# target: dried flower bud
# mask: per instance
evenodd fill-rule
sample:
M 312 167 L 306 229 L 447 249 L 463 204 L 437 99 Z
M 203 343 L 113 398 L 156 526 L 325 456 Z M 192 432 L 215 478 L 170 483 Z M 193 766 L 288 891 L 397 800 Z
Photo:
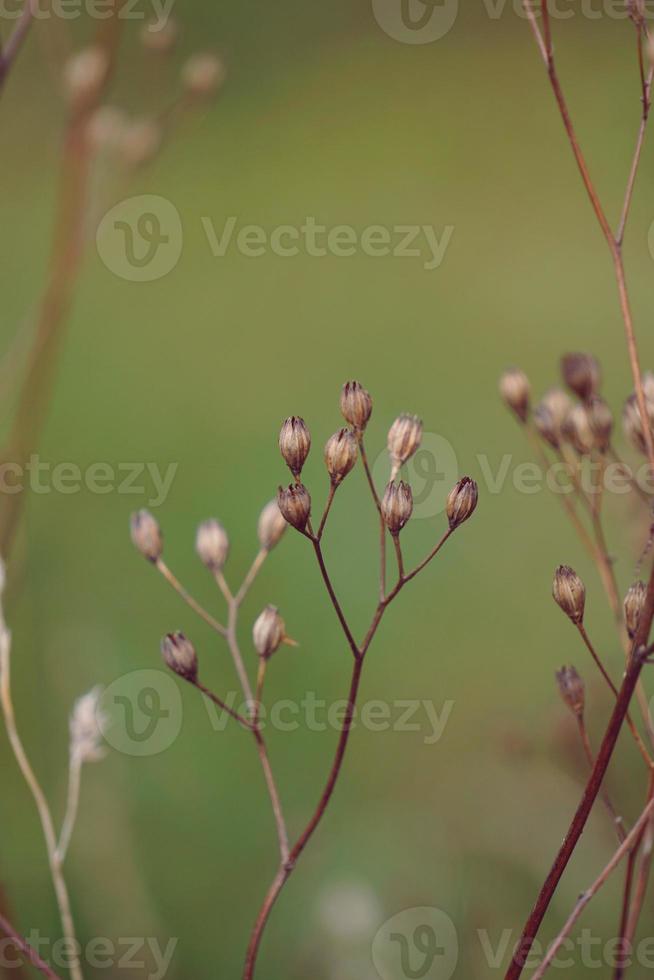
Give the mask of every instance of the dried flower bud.
M 561 670 L 556 672 L 556 678 L 561 696 L 564 702 L 577 717 L 582 717 L 584 712 L 585 702 L 585 689 L 583 680 L 573 666 L 562 667 Z
M 582 404 L 575 404 L 563 424 L 562 433 L 564 437 L 580 455 L 589 455 L 596 446 L 596 438 L 591 423 L 587 407 Z
M 161 25 L 157 20 L 144 25 L 141 31 L 141 41 L 144 47 L 151 51 L 162 54 L 166 54 L 172 51 L 178 38 L 179 32 L 177 24 L 172 18 L 168 17 Z
M 280 511 L 286 521 L 300 531 L 304 531 L 310 516 L 311 508 L 311 499 L 308 491 L 303 484 L 294 484 L 285 488 L 279 487 L 277 500 Z
M 446 506 L 446 511 L 450 528 L 453 530 L 469 519 L 475 511 L 478 501 L 478 484 L 469 477 L 464 477 L 457 483 L 448 496 Z
M 382 514 L 384 521 L 392 535 L 398 535 L 410 518 L 413 510 L 413 500 L 411 488 L 406 482 L 400 481 L 399 483 L 389 482 L 385 490 L 381 503 Z
M 100 702 L 102 695 L 102 688 L 98 686 L 76 700 L 70 718 L 70 756 L 82 763 L 86 763 L 99 761 L 107 754 L 103 745 L 102 732 L 106 729 L 109 719 L 100 707 Z
M 195 54 L 190 57 L 182 68 L 182 83 L 187 92 L 191 95 L 198 98 L 204 98 L 212 96 L 218 89 L 224 80 L 226 74 L 224 64 L 215 54 Z
M 302 418 L 294 416 L 286 419 L 281 428 L 279 438 L 279 447 L 284 460 L 295 477 L 299 477 L 310 450 L 311 442 L 310 432 Z
M 132 542 L 140 553 L 154 564 L 160 558 L 163 550 L 163 540 L 160 525 L 148 510 L 141 510 L 131 515 L 130 527 Z
M 632 394 L 626 401 L 623 411 L 623 428 L 626 436 L 635 448 L 642 454 L 647 454 L 647 448 L 641 416 L 639 409 L 636 395 Z M 654 432 L 654 397 L 646 389 L 646 406 L 650 431 Z
M 96 152 L 101 152 L 106 150 L 113 151 L 119 149 L 126 125 L 126 115 L 120 108 L 109 105 L 105 105 L 98 108 L 90 117 L 87 129 L 87 138 L 92 149 Z
M 590 399 L 587 408 L 588 419 L 595 441 L 595 447 L 602 452 L 606 452 L 609 449 L 613 427 L 613 414 L 609 406 L 600 396 L 595 396 Z
M 287 527 L 287 523 L 280 511 L 277 500 L 272 500 L 262 509 L 258 523 L 258 537 L 261 547 L 269 551 L 278 543 Z
M 118 142 L 118 149 L 127 165 L 133 167 L 141 166 L 155 157 L 160 148 L 163 135 L 160 125 L 153 119 L 143 118 L 129 121 L 123 127 Z
M 79 110 L 91 105 L 98 97 L 109 67 L 109 62 L 105 51 L 97 46 L 89 46 L 77 52 L 69 58 L 64 67 L 64 83 L 70 105 L 75 110 Z
M 533 415 L 534 423 L 541 436 L 555 449 L 559 448 L 563 437 L 562 430 L 572 406 L 571 398 L 561 389 L 555 388 L 547 392 L 539 404 L 534 410 Z
M 568 387 L 578 395 L 585 402 L 598 393 L 601 380 L 601 375 L 599 363 L 592 355 L 583 353 L 572 353 L 563 356 L 561 360 L 561 369 L 563 378 Z
M 162 657 L 169 668 L 187 681 L 195 683 L 198 677 L 198 659 L 194 646 L 185 636 L 182 632 L 169 633 L 162 639 L 161 646 Z
M 585 587 L 581 579 L 571 567 L 563 565 L 557 568 L 554 578 L 552 592 L 555 601 L 563 611 L 575 624 L 583 623 L 586 593 Z
M 267 605 L 255 622 L 253 628 L 253 639 L 255 648 L 260 657 L 267 659 L 275 653 L 285 638 L 285 623 L 275 606 Z
M 348 428 L 343 428 L 330 437 L 325 446 L 324 455 L 325 463 L 333 485 L 337 485 L 345 478 L 355 465 L 358 457 L 358 443 L 353 433 Z
M 208 519 L 198 526 L 196 537 L 196 551 L 203 564 L 213 572 L 219 572 L 223 567 L 227 559 L 229 551 L 229 541 L 228 536 L 222 524 L 215 519 Z
M 402 414 L 393 423 L 388 434 L 388 449 L 392 464 L 391 481 L 395 479 L 401 466 L 416 452 L 420 445 L 422 434 L 422 422 L 418 417 L 407 414 Z
M 513 368 L 508 370 L 501 376 L 499 385 L 500 393 L 505 403 L 514 413 L 520 421 L 524 423 L 528 416 L 530 400 L 530 384 L 526 375 L 521 369 Z
M 364 431 L 372 412 L 372 400 L 367 390 L 357 381 L 346 382 L 342 389 L 340 399 L 341 412 L 348 423 L 359 431 Z
M 647 593 L 647 585 L 642 581 L 637 581 L 628 589 L 624 602 L 624 606 L 625 622 L 629 637 L 633 639 L 636 634 L 642 610 L 645 604 Z

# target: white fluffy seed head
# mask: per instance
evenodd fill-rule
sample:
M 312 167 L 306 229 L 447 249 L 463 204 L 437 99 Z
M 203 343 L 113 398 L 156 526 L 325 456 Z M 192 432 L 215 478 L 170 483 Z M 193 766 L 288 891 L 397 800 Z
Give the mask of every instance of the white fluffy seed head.
M 82 763 L 96 762 L 105 757 L 106 751 L 104 747 L 102 734 L 108 723 L 108 718 L 101 708 L 102 687 L 97 686 L 76 700 L 70 718 L 70 746 L 71 756 Z

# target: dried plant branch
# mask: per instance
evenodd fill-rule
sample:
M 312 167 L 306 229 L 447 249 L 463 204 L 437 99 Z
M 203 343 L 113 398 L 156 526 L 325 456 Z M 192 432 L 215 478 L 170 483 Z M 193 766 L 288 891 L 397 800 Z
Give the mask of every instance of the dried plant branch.
M 633 645 L 631 658 L 610 720 L 584 793 L 565 838 L 528 919 L 504 980 L 516 980 L 522 974 L 527 956 L 533 945 L 540 926 L 562 876 L 585 828 L 590 813 L 598 795 L 625 719 L 644 664 L 644 655 L 654 615 L 654 567 L 650 575 L 645 601 Z
M 19 935 L 4 915 L 0 914 L 0 930 L 12 941 L 15 946 L 31 964 L 36 969 L 51 980 L 62 980 L 41 957 L 37 953 L 23 937 Z
M 57 901 L 64 937 L 68 940 L 71 951 L 70 973 L 73 980 L 83 980 L 69 896 L 57 847 L 57 840 L 50 809 L 44 794 L 27 756 L 17 730 L 10 685 L 10 636 L 3 621 L 0 625 L 0 698 L 8 736 L 17 763 L 33 797 L 39 815 L 47 851 L 51 876 Z
M 602 800 L 611 818 L 613 824 L 615 828 L 619 843 L 623 842 L 626 836 L 623 818 L 619 815 L 607 791 L 603 789 L 601 793 Z M 583 714 L 578 714 L 577 719 L 578 729 L 584 752 L 591 772 L 595 765 L 595 759 L 589 737 Z
M 23 8 L 13 31 L 6 42 L 0 50 L 0 89 L 2 88 L 11 69 L 26 39 L 33 22 L 35 11 L 37 7 L 37 0 L 25 0 Z
M 184 601 L 195 613 L 217 633 L 223 637 L 227 637 L 228 630 L 208 612 L 201 605 L 188 591 L 180 582 L 161 557 L 158 557 L 154 563 L 156 568 Z
M 629 851 L 648 822 L 654 810 L 654 798 L 648 804 L 631 831 L 617 850 L 600 875 L 586 891 L 581 895 L 564 927 L 549 948 L 543 961 L 534 973 L 531 980 L 541 980 L 553 962 L 559 950 L 586 907 L 592 899 L 602 887 L 623 858 Z
M 78 812 L 80 796 L 82 764 L 82 758 L 77 754 L 71 753 L 69 772 L 66 809 L 57 847 L 57 857 L 60 864 L 64 863 L 73 834 Z

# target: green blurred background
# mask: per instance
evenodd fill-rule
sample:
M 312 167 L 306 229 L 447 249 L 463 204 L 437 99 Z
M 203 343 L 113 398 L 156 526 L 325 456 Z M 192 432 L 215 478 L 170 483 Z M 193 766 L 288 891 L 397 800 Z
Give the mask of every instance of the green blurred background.
M 509 4 L 498 18 L 484 4 L 466 6 L 445 38 L 426 45 L 404 44 L 383 32 L 368 2 L 215 4 L 191 0 L 174 10 L 184 35 L 169 61 L 142 53 L 138 21 L 128 24 L 111 102 L 142 115 L 172 100 L 182 60 L 199 48 L 220 51 L 230 74 L 220 98 L 185 121 L 154 167 L 137 174 L 123 194 L 158 194 L 172 202 L 183 219 L 181 260 L 168 276 L 152 283 L 126 282 L 103 265 L 90 237 L 40 454 L 47 461 L 178 464 L 171 492 L 156 513 L 165 530 L 167 559 L 183 581 L 222 615 L 221 603 L 192 549 L 195 525 L 210 514 L 221 518 L 232 539 L 227 578 L 237 584 L 255 553 L 257 513 L 286 475 L 275 444 L 281 419 L 301 413 L 312 429 L 315 447 L 304 476 L 317 503 L 327 491 L 319 448 L 340 423 L 337 392 L 345 379 L 360 378 L 375 398 L 367 445 L 373 458 L 382 451 L 388 426 L 399 411 L 413 411 L 456 452 L 456 470 L 433 487 L 440 506 L 453 479 L 466 473 L 482 481 L 479 511 L 390 612 L 369 657 L 362 699 L 454 701 L 443 737 L 425 745 L 426 732 L 356 731 L 333 805 L 273 915 L 260 960 L 260 979 L 372 980 L 371 944 L 381 923 L 404 909 L 426 906 L 445 910 L 459 931 L 458 978 L 501 976 L 485 959 L 476 930 L 488 929 L 493 943 L 522 924 L 579 798 L 584 771 L 573 724 L 554 689 L 554 669 L 572 661 L 588 679 L 591 733 L 597 742 L 611 707 L 572 629 L 550 599 L 551 572 L 560 561 L 573 564 L 588 582 L 588 626 L 618 678 L 622 660 L 599 585 L 555 498 L 517 492 L 510 476 L 530 451 L 497 397 L 497 376 L 507 364 L 520 363 L 539 393 L 555 380 L 562 350 L 592 349 L 604 363 L 606 396 L 617 411 L 632 388 L 610 264 L 573 163 L 528 26 Z M 180 938 L 169 977 L 238 977 L 252 921 L 275 869 L 274 830 L 253 745 L 235 726 L 216 733 L 195 691 L 182 689 L 182 730 L 166 751 L 141 758 L 116 751 L 85 772 L 80 822 L 67 867 L 80 936 Z M 180 627 L 197 643 L 206 682 L 221 692 L 235 688 L 228 654 L 131 548 L 127 517 L 152 494 L 32 495 L 15 558 L 9 616 L 14 634 L 14 688 L 20 729 L 57 815 L 64 802 L 68 710 L 78 694 L 139 669 L 159 670 L 159 635 Z M 42 55 L 46 22 L 35 31 L 2 97 L 2 334 L 6 347 L 38 298 L 47 262 L 65 108 Z M 611 17 L 590 18 L 576 14 L 555 26 L 561 71 L 594 174 L 612 216 L 618 215 L 640 110 L 632 25 Z M 269 676 L 269 699 L 344 698 L 350 660 L 306 542 L 290 532 L 272 556 L 243 610 L 242 641 L 253 668 L 250 625 L 265 602 L 277 603 L 300 647 L 277 654 Z M 313 216 L 322 224 L 455 226 L 442 267 L 426 272 L 421 258 L 340 257 L 212 255 L 200 219 L 208 216 L 219 229 L 228 216 L 269 229 Z M 34 809 L 3 737 L 0 872 L 21 928 L 58 936 L 56 912 Z M 341 490 L 325 545 L 337 589 L 360 632 L 375 602 L 377 522 L 358 469 Z M 324 783 L 337 736 L 299 729 L 267 733 L 290 825 L 296 834 L 307 820 Z M 647 145 L 625 249 L 644 364 L 653 365 L 651 223 L 654 218 L 652 151 Z M 555 900 L 543 934 L 549 938 L 614 848 L 611 827 L 598 810 Z M 609 500 L 607 518 L 622 589 L 630 583 L 646 518 L 633 500 Z M 641 759 L 624 738 L 609 780 L 620 809 L 634 818 L 645 790 Z M 620 875 L 595 902 L 583 921 L 601 937 L 616 935 Z M 440 515 L 415 520 L 406 533 L 406 551 L 417 560 L 444 527 Z M 495 470 L 508 452 L 512 463 L 501 493 L 484 484 L 479 455 Z M 117 192 L 108 178 L 96 181 L 99 206 Z M 110 975 L 146 977 L 150 969 L 125 966 Z M 91 29 L 84 21 L 71 26 L 79 44 Z M 579 965 L 574 977 L 599 975 Z

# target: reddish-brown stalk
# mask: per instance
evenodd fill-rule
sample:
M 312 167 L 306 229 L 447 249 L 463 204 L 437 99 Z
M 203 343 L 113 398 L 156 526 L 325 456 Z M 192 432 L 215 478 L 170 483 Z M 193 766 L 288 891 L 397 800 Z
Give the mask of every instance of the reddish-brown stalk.
M 53 980 L 62 980 L 41 957 L 37 953 L 23 937 L 19 935 L 6 918 L 0 913 L 0 929 L 12 942 L 16 948 L 29 962 L 32 966 L 45 976 Z M 17 965 L 12 963 L 12 966 Z

